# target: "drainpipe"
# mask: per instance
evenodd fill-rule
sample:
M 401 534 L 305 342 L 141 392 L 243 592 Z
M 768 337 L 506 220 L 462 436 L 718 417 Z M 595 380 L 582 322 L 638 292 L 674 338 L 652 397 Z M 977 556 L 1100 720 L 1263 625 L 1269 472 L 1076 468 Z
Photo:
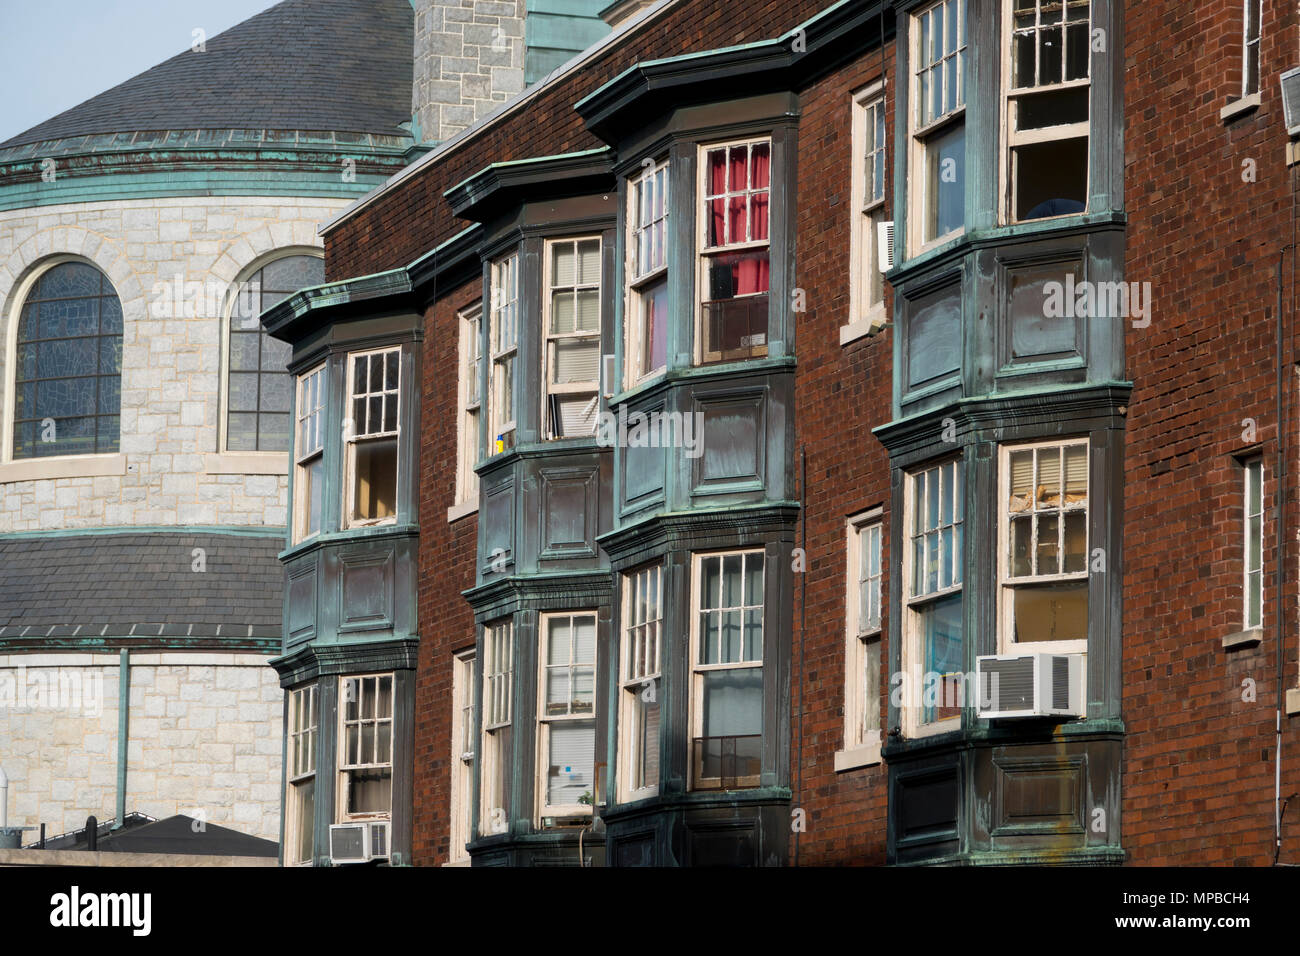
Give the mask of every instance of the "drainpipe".
M 130 671 L 128 648 L 121 648 L 119 654 L 118 735 L 117 785 L 116 818 L 112 829 L 120 829 L 124 824 L 126 796 L 129 700 Z

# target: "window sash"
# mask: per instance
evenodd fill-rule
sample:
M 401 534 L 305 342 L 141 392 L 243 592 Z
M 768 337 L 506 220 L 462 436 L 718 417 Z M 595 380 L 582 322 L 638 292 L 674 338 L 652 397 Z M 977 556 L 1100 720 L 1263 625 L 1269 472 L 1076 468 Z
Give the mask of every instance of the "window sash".
M 966 21 L 965 0 L 939 0 L 928 8 L 913 15 L 912 24 L 914 33 L 913 50 L 913 115 L 916 132 L 920 133 L 964 111 L 965 83 Z
M 317 685 L 312 684 L 290 692 L 289 743 L 289 779 L 291 783 L 314 776 L 316 772 L 316 743 L 318 735 Z
M 669 191 L 668 162 L 663 161 L 630 182 L 629 217 L 631 238 L 629 244 L 630 267 L 629 272 L 632 282 L 639 283 L 665 269 L 667 264 L 667 221 L 669 213 Z
M 483 721 L 485 730 L 490 731 L 511 724 L 511 698 L 513 678 L 513 621 L 508 619 L 485 628 L 485 647 Z
M 479 426 L 481 403 L 482 341 L 482 303 L 476 303 L 460 313 L 461 350 L 459 402 L 459 436 L 457 486 L 457 503 L 474 499 L 478 493 L 478 476 L 474 469 L 480 457 L 480 441 Z
M 298 408 L 297 419 L 298 433 L 298 463 L 321 452 L 324 446 L 324 414 L 326 399 L 325 365 L 323 364 L 298 377 Z
M 469 858 L 466 845 L 472 838 L 470 801 L 475 761 L 473 709 L 474 705 L 473 680 L 475 652 L 469 651 L 453 657 L 453 720 L 451 774 L 449 863 L 467 862 Z
M 1263 563 L 1263 515 L 1264 511 L 1262 458 L 1257 457 L 1246 462 L 1244 466 L 1243 537 L 1243 621 L 1245 630 L 1262 627 Z
M 709 252 L 766 247 L 770 242 L 771 189 L 773 167 L 772 158 L 772 144 L 769 137 L 707 146 L 701 149 L 702 190 L 701 219 L 703 230 L 701 248 Z M 710 175 L 714 156 L 720 154 L 724 165 L 725 186 L 719 191 L 714 188 Z M 734 170 L 733 153 L 744 150 L 745 183 L 737 187 L 730 179 Z M 720 242 L 711 240 L 709 225 L 714 216 L 717 202 L 722 204 L 722 237 Z M 766 184 L 756 185 L 757 154 L 766 154 L 767 168 Z M 743 235 L 733 235 L 735 213 L 742 211 L 744 220 Z
M 1002 545 L 1006 558 L 1005 581 L 1009 584 L 1084 579 L 1088 578 L 1089 452 L 1086 440 L 1035 446 L 1005 446 L 1003 459 L 1007 474 L 1004 504 L 1006 531 Z M 1068 571 L 1067 539 L 1071 518 L 1082 520 L 1084 538 L 1081 567 Z M 1017 573 L 1013 551 L 1016 523 L 1030 528 L 1028 569 Z M 1041 570 L 1040 563 L 1043 542 L 1056 538 L 1054 553 L 1057 571 Z M 1057 491 L 1054 497 L 1048 490 L 1046 500 L 1040 499 L 1040 489 L 1047 489 L 1053 480 Z M 1025 494 L 1016 494 L 1025 478 L 1029 481 Z M 1083 487 L 1081 496 L 1069 488 Z M 1083 455 L 1071 454 L 1071 450 L 1081 450 Z M 1023 467 L 1027 457 L 1029 467 L 1027 473 Z
M 588 236 L 571 239 L 551 240 L 546 243 L 546 297 L 544 301 L 544 320 L 543 380 L 546 384 L 543 412 L 547 438 L 584 436 L 595 433 L 601 356 L 600 345 L 602 318 L 602 273 L 603 244 L 600 236 Z M 565 355 L 576 356 L 581 351 L 591 362 L 589 377 L 571 381 L 559 381 L 560 366 Z M 572 328 L 557 331 L 557 296 L 571 296 L 570 316 Z M 582 329 L 582 293 L 594 294 L 595 309 L 594 328 Z M 572 277 L 557 277 L 559 253 L 568 250 L 574 263 Z M 594 245 L 595 277 L 592 281 L 583 275 L 584 247 L 590 250 Z M 577 403 L 584 398 L 589 399 L 579 407 Z
M 1261 67 L 1259 56 L 1261 46 L 1263 5 L 1262 0 L 1244 0 L 1243 21 L 1242 66 L 1242 97 L 1259 93 Z
M 348 413 L 350 425 L 347 431 L 347 440 L 352 443 L 367 439 L 393 437 L 398 435 L 400 430 L 400 391 L 402 367 L 401 348 L 390 348 L 366 352 L 349 353 L 347 369 L 348 383 Z M 356 377 L 361 362 L 365 363 L 365 388 L 358 391 Z M 380 381 L 376 384 L 375 375 L 380 375 Z M 364 403 L 359 410 L 357 402 Z

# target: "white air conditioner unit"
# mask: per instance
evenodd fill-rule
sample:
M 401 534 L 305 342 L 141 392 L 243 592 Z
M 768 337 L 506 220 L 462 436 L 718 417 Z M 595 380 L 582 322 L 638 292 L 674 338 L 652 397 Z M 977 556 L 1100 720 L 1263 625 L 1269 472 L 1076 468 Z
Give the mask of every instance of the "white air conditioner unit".
M 1031 653 L 1018 655 L 977 657 L 978 717 L 990 719 L 1032 717 L 1081 717 L 1086 715 L 1086 703 L 1084 699 L 1084 654 Z
M 1284 112 L 1284 120 L 1287 128 L 1288 134 L 1294 137 L 1300 135 L 1300 67 L 1281 73 L 1280 80 Z
M 885 273 L 894 268 L 895 262 L 894 246 L 895 242 L 895 221 L 884 221 L 877 224 L 877 244 L 880 272 Z
M 389 859 L 389 821 L 330 825 L 330 853 L 331 861 L 334 865 L 361 863 Z

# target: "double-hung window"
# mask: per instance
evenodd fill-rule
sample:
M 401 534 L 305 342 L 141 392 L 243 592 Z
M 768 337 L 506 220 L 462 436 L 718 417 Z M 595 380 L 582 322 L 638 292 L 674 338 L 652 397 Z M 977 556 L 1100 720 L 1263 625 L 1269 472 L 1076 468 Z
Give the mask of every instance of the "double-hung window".
M 317 704 L 317 686 L 313 684 L 289 692 L 288 769 L 289 795 L 286 817 L 287 845 L 286 862 L 294 865 L 312 863 L 314 856 L 314 838 L 316 753 L 318 717 Z
M 955 728 L 959 723 L 966 690 L 963 626 L 963 473 L 961 461 L 953 460 L 916 471 L 908 476 L 906 496 L 904 574 L 906 612 L 903 668 L 907 683 L 903 716 L 906 732 L 913 736 Z
M 322 497 L 324 486 L 324 465 L 323 460 L 326 392 L 326 367 L 322 365 L 298 377 L 296 450 L 294 540 L 299 541 L 318 533 L 321 529 Z
M 512 716 L 514 628 L 512 619 L 506 618 L 485 626 L 484 634 L 484 655 L 482 693 L 482 737 L 480 771 L 480 808 L 479 835 L 503 834 L 508 828 Z
M 908 217 L 913 254 L 962 232 L 964 228 L 965 178 L 965 110 L 966 0 L 939 0 L 912 17 L 911 147 L 911 194 Z
M 461 504 L 476 500 L 478 493 L 478 476 L 474 469 L 480 457 L 480 428 L 482 352 L 481 327 L 482 303 L 476 303 L 459 314 L 460 331 L 459 444 L 456 484 L 456 503 Z
M 620 681 L 619 798 L 625 802 L 655 795 L 658 791 L 660 742 L 661 644 L 663 610 L 663 563 L 656 563 L 623 575 Z
M 665 161 L 649 167 L 629 183 L 627 220 L 629 225 L 627 264 L 628 286 L 627 318 L 625 387 L 630 387 L 666 368 L 668 291 L 667 264 L 669 168 Z
M 692 664 L 693 790 L 732 789 L 758 786 L 760 777 L 763 719 L 764 554 L 763 550 L 696 555 L 694 561 Z
M 595 702 L 596 616 L 594 612 L 542 615 L 542 651 L 540 655 L 538 731 L 538 769 L 539 821 L 542 826 L 590 816 L 595 797 Z
M 1243 32 L 1241 97 L 1257 95 L 1260 90 L 1260 43 L 1262 28 L 1263 0 L 1243 0 Z
M 885 183 L 886 161 L 886 103 L 881 86 L 878 82 L 854 97 L 852 122 L 853 176 L 851 191 L 852 231 L 850 237 L 851 274 L 850 293 L 850 319 L 852 323 L 865 321 L 876 327 L 883 323 L 884 279 L 879 264 L 878 234 L 880 225 L 886 221 Z
M 341 811 L 345 820 L 361 817 L 386 817 L 391 813 L 393 761 L 393 674 L 344 677 L 340 682 L 341 692 L 340 758 L 339 763 Z
M 489 404 L 489 454 L 495 454 L 514 447 L 516 426 L 515 364 L 518 352 L 519 298 L 518 253 L 512 253 L 492 263 L 490 281 L 490 330 L 491 374 Z
M 395 521 L 397 507 L 400 377 L 401 356 L 399 347 L 349 355 L 348 421 L 346 425 L 346 461 L 348 494 L 347 523 L 350 528 Z
M 1263 475 L 1262 458 L 1256 457 L 1245 462 L 1243 467 L 1244 489 L 1244 602 L 1243 610 L 1244 628 L 1248 630 L 1261 627 L 1262 620 L 1263 572 L 1263 500 L 1262 481 Z
M 548 437 L 557 438 L 593 435 L 597 419 L 600 357 L 601 303 L 601 241 L 599 237 L 550 241 L 546 244 L 548 264 L 547 273 L 545 365 L 546 405 L 544 418 Z
M 452 693 L 453 703 L 452 722 L 451 787 L 449 863 L 466 863 L 469 859 L 467 845 L 471 838 L 470 799 L 475 758 L 474 694 L 473 695 L 475 654 L 472 650 L 454 656 L 453 665 Z
M 768 138 L 703 147 L 701 151 L 700 194 L 701 200 L 699 289 L 701 298 L 697 358 L 703 364 L 765 356 L 767 352 L 768 297 L 770 274 L 770 244 L 771 142 Z
M 1091 30 L 1089 0 L 1009 0 L 1008 33 L 1010 75 L 1006 78 L 1005 105 L 1008 221 L 1016 222 L 1084 212 L 1087 206 L 1088 178 Z
M 1088 565 L 1088 447 L 1086 439 L 1024 447 L 1002 448 L 1002 502 L 1001 593 L 1002 649 L 1009 653 L 1030 644 L 1045 643 L 1056 653 L 1082 653 L 1087 651 L 1089 570 Z
M 881 740 L 880 707 L 881 626 L 883 569 L 882 560 L 882 526 L 880 508 L 848 520 L 847 527 L 847 561 L 845 691 L 845 736 L 843 757 L 836 755 L 837 768 L 878 761 Z M 874 749 L 874 754 L 866 755 L 866 749 Z

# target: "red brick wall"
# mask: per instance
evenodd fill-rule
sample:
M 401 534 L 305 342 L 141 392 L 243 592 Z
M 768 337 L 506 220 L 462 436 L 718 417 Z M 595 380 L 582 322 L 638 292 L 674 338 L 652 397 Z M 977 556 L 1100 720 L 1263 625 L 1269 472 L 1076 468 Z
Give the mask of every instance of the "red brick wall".
M 1123 841 L 1133 862 L 1143 864 L 1266 864 L 1272 862 L 1277 634 L 1275 624 L 1276 524 L 1267 517 L 1277 477 L 1279 417 L 1275 399 L 1276 266 L 1280 249 L 1292 239 L 1291 180 L 1284 163 L 1285 134 L 1276 74 L 1300 62 L 1294 4 L 1266 3 L 1261 109 L 1226 125 L 1218 111 L 1240 88 L 1241 4 L 1238 0 L 1152 0 L 1126 5 L 1126 204 L 1129 217 L 1127 279 L 1152 282 L 1152 326 L 1126 330 L 1128 374 L 1136 385 L 1128 419 L 1124 568 L 1124 716 L 1128 732 L 1123 783 Z M 1242 628 L 1243 484 L 1233 456 L 1253 446 L 1242 434 L 1246 418 L 1256 420 L 1265 469 L 1264 640 L 1257 648 L 1225 653 L 1220 638 Z M 1288 531 L 1284 686 L 1297 686 L 1296 542 Z M 1300 718 L 1284 718 L 1283 797 L 1300 789 Z M 1294 802 L 1284 832 L 1283 862 L 1300 862 L 1300 802 Z M 1286 429 L 1291 475 L 1287 528 L 1296 528 L 1296 408 Z M 1257 182 L 1243 183 L 1243 160 L 1255 160 Z M 1257 701 L 1242 701 L 1242 683 L 1255 681 Z M 1291 268 L 1289 255 L 1285 318 L 1291 319 Z

